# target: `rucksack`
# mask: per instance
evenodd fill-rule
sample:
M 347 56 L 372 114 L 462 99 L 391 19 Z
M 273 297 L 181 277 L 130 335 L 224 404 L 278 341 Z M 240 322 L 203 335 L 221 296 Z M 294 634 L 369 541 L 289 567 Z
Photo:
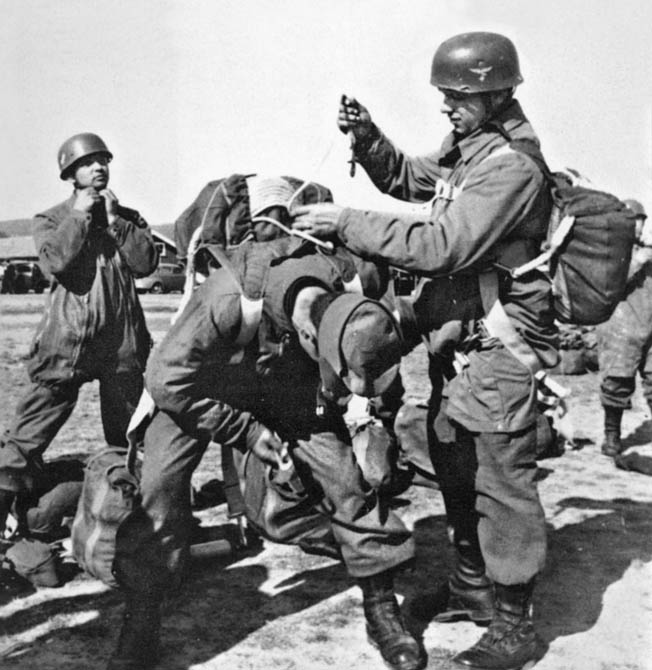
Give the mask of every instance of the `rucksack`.
M 578 325 L 596 325 L 607 320 L 625 293 L 628 273 L 635 237 L 635 215 L 622 201 L 612 194 L 594 188 L 575 171 L 552 172 L 548 167 L 537 145 L 529 140 L 515 140 L 509 143 L 509 148 L 527 154 L 542 171 L 550 185 L 553 204 L 547 237 L 541 255 L 509 273 L 515 278 L 535 269 L 543 269 L 551 279 L 555 314 L 560 322 Z
M 140 501 L 139 482 L 139 474 L 136 462 L 136 448 L 134 443 L 128 448 L 107 446 L 91 457 L 87 463 L 82 490 L 71 531 L 73 557 L 86 572 L 112 587 L 117 588 L 118 584 L 113 571 L 115 552 L 116 535 L 119 527 L 138 505 Z

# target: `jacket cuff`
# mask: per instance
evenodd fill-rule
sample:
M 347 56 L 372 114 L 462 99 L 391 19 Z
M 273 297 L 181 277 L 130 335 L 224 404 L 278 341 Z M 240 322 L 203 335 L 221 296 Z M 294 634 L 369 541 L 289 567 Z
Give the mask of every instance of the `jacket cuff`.
M 336 223 L 337 234 L 339 238 L 345 246 L 348 246 L 349 238 L 348 240 L 347 229 L 349 225 L 355 225 L 359 220 L 359 210 L 347 207 L 346 207 L 341 211 Z
M 354 152 L 356 160 L 363 158 L 370 152 L 376 142 L 380 139 L 382 135 L 378 127 L 374 124 L 372 124 L 370 131 L 364 138 L 355 140 Z
M 251 450 L 262 434 L 265 429 L 264 425 L 252 418 L 248 427 L 246 436 L 245 441 L 245 445 L 247 450 Z

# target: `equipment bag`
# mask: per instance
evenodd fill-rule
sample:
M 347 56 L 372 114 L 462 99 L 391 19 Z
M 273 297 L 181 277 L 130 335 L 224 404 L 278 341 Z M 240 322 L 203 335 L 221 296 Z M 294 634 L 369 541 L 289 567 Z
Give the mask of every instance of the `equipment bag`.
M 320 500 L 316 499 L 307 492 L 301 480 L 293 467 L 287 472 L 282 473 L 261 461 L 253 452 L 249 451 L 245 454 L 234 453 L 236 463 L 240 477 L 241 492 L 244 508 L 250 525 L 262 536 L 277 543 L 300 544 L 306 540 L 320 538 L 329 535 L 331 527 L 330 517 L 322 507 Z
M 140 502 L 139 484 L 139 473 L 135 463 L 136 446 L 133 442 L 129 448 L 113 447 L 106 447 L 90 458 L 86 466 L 83 486 L 71 532 L 73 556 L 78 563 L 86 572 L 115 589 L 118 585 L 113 572 L 113 564 L 115 553 L 116 534 L 121 523 L 127 518 Z
M 607 320 L 624 295 L 635 236 L 635 214 L 615 196 L 595 188 L 573 171 L 551 173 L 536 143 L 525 140 L 516 140 L 509 143 L 510 148 L 528 155 L 542 171 L 550 185 L 553 203 L 548 235 L 543 252 L 535 259 L 509 271 L 514 278 L 536 269 L 542 269 L 549 274 L 552 284 L 555 313 L 559 321 L 577 325 L 596 325 Z

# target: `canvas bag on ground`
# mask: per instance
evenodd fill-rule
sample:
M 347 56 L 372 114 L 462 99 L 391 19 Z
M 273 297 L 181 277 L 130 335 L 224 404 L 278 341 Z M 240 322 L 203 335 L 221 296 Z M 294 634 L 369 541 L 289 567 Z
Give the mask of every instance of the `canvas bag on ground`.
M 319 502 L 309 495 L 295 470 L 291 470 L 286 477 L 279 477 L 279 471 L 262 462 L 254 453 L 250 451 L 245 454 L 234 453 L 236 463 L 240 476 L 241 488 L 247 520 L 254 529 L 265 538 L 280 543 L 298 544 L 307 539 L 324 537 L 330 533 L 331 525 L 330 518 L 316 506 Z
M 108 447 L 101 450 L 89 459 L 86 468 L 82 490 L 71 532 L 73 556 L 78 563 L 86 572 L 115 589 L 118 585 L 113 572 L 113 564 L 115 553 L 116 534 L 120 525 L 138 505 L 140 500 L 139 485 L 139 478 L 135 461 L 135 448 Z

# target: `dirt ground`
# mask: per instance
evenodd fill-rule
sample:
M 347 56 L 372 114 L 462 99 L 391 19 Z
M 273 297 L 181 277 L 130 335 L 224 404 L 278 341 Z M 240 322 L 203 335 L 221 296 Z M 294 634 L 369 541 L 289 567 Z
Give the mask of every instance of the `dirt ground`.
M 549 649 L 536 670 L 652 670 L 652 478 L 619 470 L 599 450 L 602 416 L 597 397 L 598 376 L 591 374 L 555 378 L 572 389 L 569 420 L 580 448 L 569 449 L 562 457 L 541 461 L 539 486 L 549 525 L 549 558 L 535 594 L 535 623 Z M 337 670 L 346 668 L 383 669 L 380 655 L 366 643 L 360 593 L 337 561 L 305 555 L 296 548 L 266 543 L 248 554 L 195 563 L 181 592 L 170 597 L 164 608 L 162 670 Z M 112 649 L 120 623 L 121 597 L 97 581 L 79 574 L 60 588 L 44 589 L 19 597 L 0 607 L 0 667 L 10 670 L 54 669 L 81 670 L 103 667 Z M 401 515 L 414 530 L 419 554 L 414 572 L 399 579 L 398 592 L 407 602 L 444 580 L 451 560 L 441 497 L 436 490 L 413 486 L 397 503 Z M 4 296 L 0 297 L 0 430 L 11 420 L 16 403 L 27 383 L 23 360 L 43 303 L 43 296 Z M 84 457 L 102 445 L 96 384 L 85 386 L 77 409 L 47 453 L 50 459 L 74 455 Z M 431 670 L 452 670 L 451 656 L 474 642 L 483 631 L 469 623 L 415 625 L 415 632 L 422 634 Z M 643 399 L 637 394 L 632 412 L 625 413 L 624 433 L 629 449 L 652 456 L 652 421 Z M 144 296 L 147 318 L 156 340 L 164 332 L 180 296 Z M 418 348 L 405 362 L 404 372 L 411 401 L 423 400 L 427 394 L 424 351 Z M 196 486 L 219 475 L 218 455 L 211 450 L 195 475 Z M 198 513 L 204 526 L 225 523 L 224 510 L 220 507 Z

